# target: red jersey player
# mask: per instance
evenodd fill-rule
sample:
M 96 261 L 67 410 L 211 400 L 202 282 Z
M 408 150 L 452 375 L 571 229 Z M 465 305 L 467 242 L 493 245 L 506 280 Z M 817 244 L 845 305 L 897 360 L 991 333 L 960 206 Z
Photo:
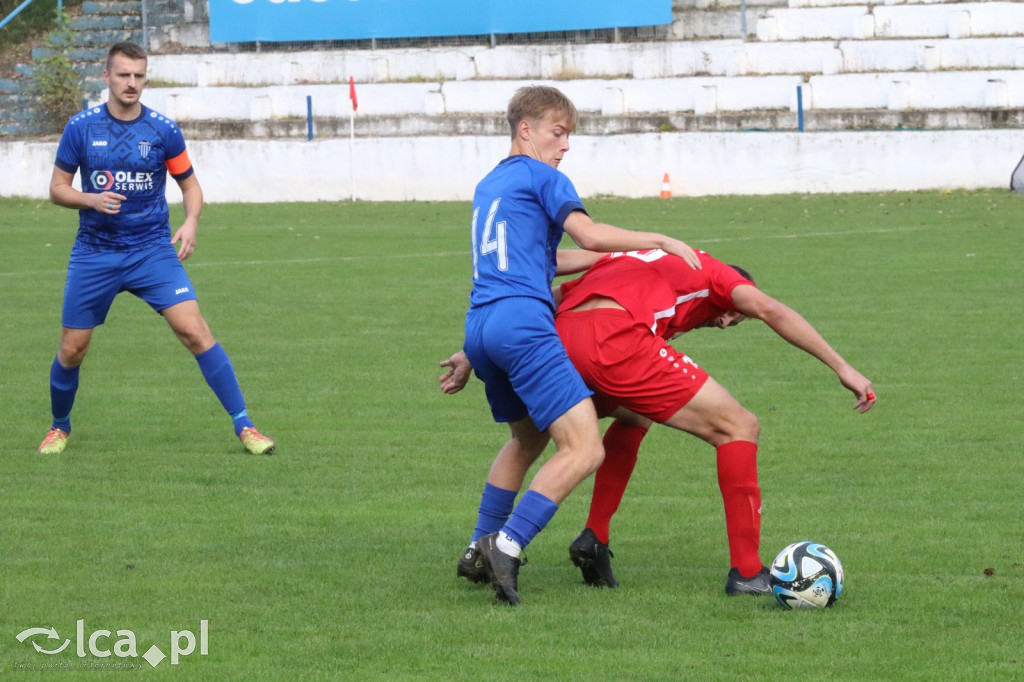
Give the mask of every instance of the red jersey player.
M 758 290 L 747 272 L 699 252 L 702 268 L 694 271 L 677 258 L 656 250 L 615 254 L 601 259 L 581 278 L 564 283 L 555 325 L 575 366 L 592 390 L 599 415 L 616 417 L 604 436 L 606 458 L 596 474 L 588 525 L 570 546 L 570 555 L 589 585 L 613 587 L 617 585 L 611 570 L 608 544 L 610 519 L 618 507 L 636 462 L 638 447 L 652 421 L 692 433 L 716 448 L 718 480 L 724 503 L 731 565 L 725 588 L 728 594 L 769 594 L 768 574 L 759 557 L 761 506 L 756 460 L 759 426 L 758 419 L 686 355 L 669 346 L 667 340 L 697 327 L 728 328 L 747 318 L 761 319 L 783 338 L 822 361 L 835 372 L 843 385 L 857 396 L 855 408 L 865 413 L 876 401 L 870 381 L 848 364 L 800 314 Z

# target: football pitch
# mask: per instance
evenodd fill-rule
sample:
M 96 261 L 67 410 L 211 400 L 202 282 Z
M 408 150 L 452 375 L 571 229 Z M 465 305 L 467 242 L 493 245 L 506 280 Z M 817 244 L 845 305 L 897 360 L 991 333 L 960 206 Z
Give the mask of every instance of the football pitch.
M 566 549 L 585 523 L 591 479 L 577 489 L 527 551 L 518 609 L 496 604 L 490 589 L 455 579 L 455 564 L 471 533 L 484 478 L 508 430 L 492 422 L 479 381 L 454 397 L 438 391 L 439 362 L 460 347 L 471 272 L 467 203 L 207 205 L 188 270 L 213 333 L 230 355 L 257 427 L 279 443 L 274 457 L 247 456 L 192 357 L 148 306 L 127 294 L 117 298 L 84 363 L 68 449 L 56 458 L 35 453 L 49 423 L 48 371 L 57 346 L 67 258 L 77 223 L 75 213 L 41 201 L 0 200 L 0 509 L 0 675 L 49 670 L 141 670 L 160 680 L 250 680 L 1008 680 L 1024 678 L 1024 345 L 1024 197 L 994 191 L 585 201 L 594 219 L 634 229 L 663 231 L 751 271 L 762 289 L 802 313 L 847 360 L 874 382 L 879 403 L 862 416 L 830 370 L 753 320 L 731 330 L 697 330 L 674 341 L 761 419 L 762 560 L 794 541 L 812 539 L 835 549 L 846 569 L 846 588 L 834 609 L 784 612 L 769 598 L 725 597 L 728 550 L 711 446 L 665 427 L 652 427 L 610 538 L 619 590 L 587 588 Z

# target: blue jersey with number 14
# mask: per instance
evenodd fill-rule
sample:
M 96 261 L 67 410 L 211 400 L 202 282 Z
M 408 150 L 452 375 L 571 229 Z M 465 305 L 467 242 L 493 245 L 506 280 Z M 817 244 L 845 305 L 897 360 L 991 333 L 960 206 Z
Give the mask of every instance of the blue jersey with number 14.
M 565 175 L 553 167 L 525 156 L 516 155 L 505 159 L 478 184 L 474 196 L 472 228 L 473 286 L 470 296 L 471 309 L 505 298 L 519 296 L 538 298 L 554 308 L 551 289 L 556 267 L 556 251 L 564 232 L 563 223 L 571 211 L 584 209 L 576 190 Z

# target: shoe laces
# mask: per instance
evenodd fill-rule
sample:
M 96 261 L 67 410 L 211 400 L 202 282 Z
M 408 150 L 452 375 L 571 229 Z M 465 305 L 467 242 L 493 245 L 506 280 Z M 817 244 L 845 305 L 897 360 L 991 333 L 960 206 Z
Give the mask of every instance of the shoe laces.
M 58 440 L 62 440 L 66 438 L 66 434 L 61 430 L 57 428 L 52 427 L 44 439 L 43 446 L 48 445 Z
M 245 440 L 266 441 L 270 441 L 271 439 L 263 435 L 253 427 L 246 427 L 242 432 L 241 436 Z

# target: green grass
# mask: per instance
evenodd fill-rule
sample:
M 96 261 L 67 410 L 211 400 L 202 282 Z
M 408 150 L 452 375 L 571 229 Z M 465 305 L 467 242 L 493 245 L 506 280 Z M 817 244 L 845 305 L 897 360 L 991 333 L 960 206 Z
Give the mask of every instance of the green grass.
M 576 491 L 529 549 L 518 610 L 495 605 L 490 591 L 455 580 L 454 563 L 468 539 L 486 470 L 507 433 L 491 422 L 478 381 L 454 398 L 437 391 L 438 362 L 458 347 L 469 285 L 468 206 L 460 203 L 211 205 L 205 211 L 196 255 L 187 263 L 204 313 L 235 365 L 257 426 L 280 442 L 276 457 L 246 457 L 192 358 L 144 303 L 119 296 L 85 363 L 68 451 L 47 459 L 34 453 L 49 421 L 47 374 L 58 340 L 64 276 L 76 215 L 41 201 L 0 201 L 0 418 L 4 436 L 0 470 L 0 672 L 28 665 L 135 662 L 159 679 L 434 679 L 1007 680 L 1024 678 L 1024 561 L 1022 372 L 1024 324 L 1024 199 L 998 191 L 978 192 L 589 201 L 594 217 L 627 227 L 666 231 L 752 271 L 763 289 L 803 313 L 848 360 L 873 380 L 880 402 L 862 416 L 828 369 L 752 321 L 730 331 L 700 330 L 675 341 L 761 419 L 760 475 L 764 499 L 763 560 L 797 539 L 816 539 L 836 549 L 847 570 L 846 592 L 833 610 L 785 613 L 767 600 L 724 597 L 728 552 L 711 448 L 690 436 L 655 427 L 612 531 L 618 591 L 585 588 L 565 549 L 585 521 L 590 482 Z M 141 658 L 76 656 L 76 642 L 54 657 L 36 653 L 31 642 L 54 649 L 82 619 L 86 636 L 100 629 L 134 632 L 139 657 L 153 644 L 170 654 L 170 633 L 209 625 L 209 649 L 151 669 Z M 53 626 L 62 639 L 15 639 L 25 628 Z M 113 650 L 118 634 L 98 643 Z

